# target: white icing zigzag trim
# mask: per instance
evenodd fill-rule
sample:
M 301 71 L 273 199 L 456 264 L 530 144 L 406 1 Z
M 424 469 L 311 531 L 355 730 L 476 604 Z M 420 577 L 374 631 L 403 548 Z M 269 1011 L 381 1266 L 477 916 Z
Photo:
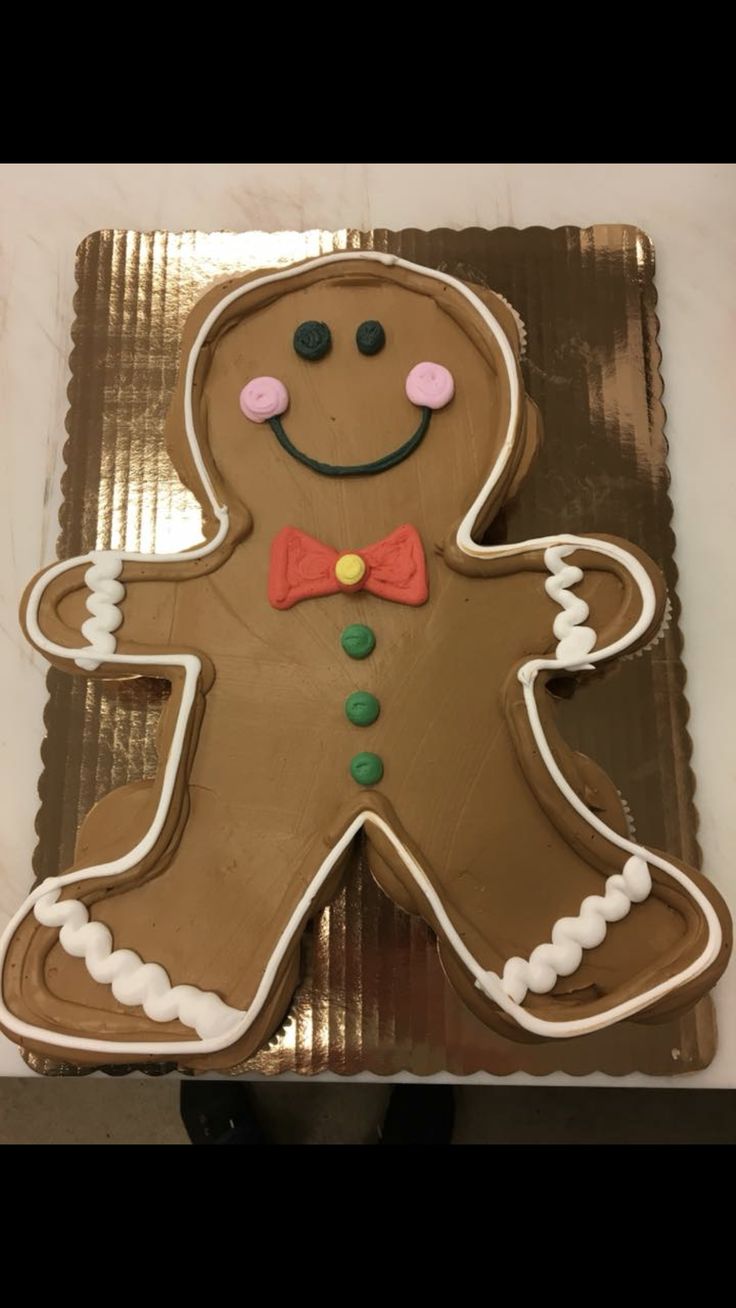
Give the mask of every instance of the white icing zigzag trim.
M 85 573 L 85 583 L 91 592 L 86 601 L 86 607 L 92 616 L 82 624 L 81 631 L 88 641 L 93 651 L 101 657 L 75 658 L 75 664 L 86 671 L 95 671 L 106 656 L 115 652 L 117 643 L 113 633 L 120 625 L 123 619 L 122 612 L 117 606 L 125 597 L 125 586 L 117 580 L 123 568 L 123 559 L 120 553 L 112 551 L 94 551 L 89 555 L 93 562 Z
M 556 658 L 570 670 L 578 670 L 593 667 L 584 661 L 594 647 L 597 639 L 596 633 L 592 628 L 582 626 L 589 614 L 589 606 L 582 598 L 569 594 L 569 588 L 579 583 L 584 578 L 583 570 L 576 566 L 563 564 L 562 560 L 574 551 L 575 546 L 551 546 L 544 553 L 544 564 L 553 575 L 545 583 L 545 591 L 564 611 L 554 619 L 553 632 L 559 643 L 556 649 Z
M 66 953 L 84 960 L 88 971 L 95 981 L 109 985 L 116 1000 L 123 1005 L 140 1005 L 151 1021 L 168 1022 L 177 1019 L 184 1025 L 193 1028 L 202 1040 L 218 1037 L 243 1018 L 243 1013 L 227 1005 L 213 992 L 206 992 L 189 985 L 172 986 L 164 968 L 157 964 L 145 964 L 136 952 L 127 949 L 113 950 L 111 932 L 102 922 L 90 922 L 87 908 L 78 900 L 58 901 L 61 891 L 57 888 L 42 895 L 35 903 L 34 916 L 43 926 L 60 928 L 59 941 Z
M 590 895 L 583 900 L 578 916 L 559 919 L 552 928 L 551 942 L 538 945 L 527 960 L 513 956 L 505 965 L 502 977 L 504 992 L 517 1004 L 523 1004 L 528 990 L 536 994 L 550 993 L 559 977 L 572 975 L 580 965 L 584 949 L 596 948 L 605 939 L 608 923 L 620 921 L 627 916 L 633 903 L 643 902 L 650 894 L 652 883 L 647 865 L 640 857 L 632 856 L 625 865 L 622 873 L 608 876 L 604 895 Z

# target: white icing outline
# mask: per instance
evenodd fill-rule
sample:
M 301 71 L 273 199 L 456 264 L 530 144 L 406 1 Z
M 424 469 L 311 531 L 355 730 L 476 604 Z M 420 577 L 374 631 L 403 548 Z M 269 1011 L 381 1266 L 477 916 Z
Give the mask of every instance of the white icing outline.
M 354 819 L 322 864 L 296 908 L 269 961 L 251 1005 L 228 1031 L 205 1039 L 162 1041 L 118 1041 L 69 1036 L 21 1021 L 6 1006 L 0 983 L 0 1020 L 14 1034 L 54 1047 L 104 1053 L 159 1057 L 209 1054 L 231 1046 L 247 1032 L 267 1001 L 281 963 L 329 874 L 359 830 L 368 823 L 377 827 L 391 843 L 427 901 L 444 936 L 483 993 L 526 1030 L 545 1037 L 566 1038 L 594 1031 L 648 1008 L 662 996 L 701 974 L 717 958 L 723 938 L 717 914 L 697 884 L 675 865 L 614 831 L 588 809 L 561 773 L 544 734 L 534 692 L 538 671 L 588 668 L 629 648 L 644 634 L 655 613 L 655 593 L 647 572 L 635 557 L 611 542 L 565 534 L 498 546 L 478 545 L 471 533 L 483 507 L 502 476 L 513 451 L 522 400 L 517 362 L 509 341 L 486 305 L 457 278 L 393 256 L 371 251 L 352 251 L 323 257 L 253 280 L 234 290 L 216 304 L 200 328 L 187 361 L 184 401 L 185 427 L 190 452 L 207 499 L 219 526 L 214 537 L 195 549 L 172 554 L 149 554 L 115 551 L 121 562 L 186 562 L 211 554 L 226 538 L 229 526 L 228 507 L 219 504 L 196 437 L 192 403 L 192 386 L 198 354 L 210 329 L 230 303 L 262 286 L 293 277 L 310 268 L 363 259 L 403 268 L 447 284 L 468 300 L 490 330 L 501 351 L 509 380 L 510 404 L 508 428 L 490 475 L 460 524 L 455 542 L 464 554 L 479 559 L 506 558 L 536 550 L 581 549 L 614 559 L 629 571 L 643 599 L 641 616 L 629 631 L 605 648 L 585 653 L 586 663 L 580 664 L 580 645 L 575 647 L 576 663 L 557 658 L 529 660 L 518 672 L 530 725 L 540 756 L 558 789 L 578 814 L 613 846 L 664 871 L 687 890 L 703 912 L 710 932 L 704 950 L 688 967 L 647 991 L 590 1018 L 556 1022 L 535 1017 L 507 995 L 500 976 L 481 969 L 455 929 L 427 875 L 386 822 L 378 814 L 365 810 Z M 187 728 L 202 664 L 193 654 L 124 655 L 100 650 L 104 664 L 184 669 L 184 685 L 154 818 L 147 832 L 131 851 L 116 860 L 47 879 L 27 896 L 0 937 L 0 979 L 7 950 L 17 927 L 41 898 L 70 884 L 129 871 L 148 854 L 163 831 L 183 754 Z M 55 578 L 80 565 L 94 563 L 98 550 L 87 554 L 52 566 L 38 578 L 29 596 L 25 620 L 31 641 L 46 654 L 69 661 L 94 659 L 95 646 L 71 649 L 46 640 L 37 621 L 42 594 Z M 562 636 L 572 637 L 576 624 L 571 607 L 567 604 L 568 629 Z

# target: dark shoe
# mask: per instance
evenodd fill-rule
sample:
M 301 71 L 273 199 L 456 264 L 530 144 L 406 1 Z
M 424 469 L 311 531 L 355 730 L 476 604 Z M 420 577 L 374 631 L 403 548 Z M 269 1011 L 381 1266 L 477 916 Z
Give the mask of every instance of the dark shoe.
M 379 1130 L 379 1145 L 446 1145 L 451 1143 L 455 1113 L 454 1092 L 452 1086 L 400 1084 L 393 1088 L 383 1125 Z
M 180 1092 L 180 1116 L 192 1144 L 215 1144 L 262 1145 L 271 1143 L 259 1124 L 254 1108 L 250 1086 L 242 1083 L 193 1081 L 182 1081 Z

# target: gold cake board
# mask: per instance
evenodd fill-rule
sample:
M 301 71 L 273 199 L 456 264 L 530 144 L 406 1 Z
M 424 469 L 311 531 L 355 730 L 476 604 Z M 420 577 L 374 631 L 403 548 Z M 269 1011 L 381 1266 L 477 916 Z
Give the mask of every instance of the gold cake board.
M 542 410 L 545 446 L 520 496 L 493 526 L 493 541 L 589 531 L 622 535 L 639 544 L 664 569 L 672 602 L 672 623 L 653 652 L 626 661 L 580 688 L 560 683 L 559 721 L 566 740 L 601 764 L 620 787 L 636 819 L 637 840 L 699 864 L 676 584 L 659 366 L 653 250 L 648 237 L 633 227 L 615 225 L 586 228 L 416 231 L 232 233 L 97 232 L 79 246 L 59 558 L 105 548 L 165 552 L 186 548 L 199 538 L 199 506 L 177 479 L 162 443 L 163 421 L 175 381 L 181 332 L 188 313 L 203 290 L 215 280 L 345 249 L 383 250 L 495 289 L 523 315 L 528 335 L 524 372 L 526 389 Z M 488 1029 L 466 1009 L 444 978 L 431 930 L 390 903 L 356 861 L 334 901 L 309 927 L 302 949 L 302 981 L 284 1025 L 264 1049 L 232 1073 L 438 1074 L 589 1073 L 667 1075 L 699 1070 L 713 1059 L 716 1038 L 713 1006 L 708 998 L 679 1020 L 657 1025 L 627 1023 L 586 1037 L 535 1044 L 516 1043 Z M 34 866 L 38 878 L 55 875 L 71 863 L 77 826 L 90 807 L 110 789 L 155 773 L 155 735 L 167 683 L 145 678 L 116 682 L 87 681 L 51 669 Z M 29 1066 L 48 1075 L 81 1075 L 93 1070 L 29 1054 Z

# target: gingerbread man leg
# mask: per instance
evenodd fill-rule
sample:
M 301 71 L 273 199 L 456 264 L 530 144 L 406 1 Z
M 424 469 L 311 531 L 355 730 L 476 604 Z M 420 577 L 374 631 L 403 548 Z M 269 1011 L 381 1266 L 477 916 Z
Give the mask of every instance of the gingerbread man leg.
M 57 1052 L 73 1047 L 86 1062 L 125 1062 L 134 1054 L 145 1059 L 148 1046 L 155 1061 L 176 1061 L 188 1066 L 230 1066 L 256 1049 L 282 1017 L 298 981 L 300 937 L 307 920 L 333 891 L 351 846 L 334 861 L 334 873 L 314 885 L 315 862 L 325 862 L 324 839 L 285 841 L 279 853 L 258 840 L 259 859 L 247 845 L 244 830 L 233 823 L 233 811 L 205 791 L 192 786 L 188 818 L 181 841 L 166 868 L 144 882 L 121 888 L 107 882 L 100 898 L 78 886 L 69 887 L 66 897 L 40 906 L 43 926 L 31 912 L 17 928 L 6 956 L 4 998 L 13 1016 L 34 1029 L 34 1047 Z M 85 845 L 101 850 L 111 829 L 129 833 L 146 815 L 146 798 L 136 786 L 113 794 L 96 807 L 81 836 Z M 278 913 L 287 895 L 286 920 L 296 919 L 288 933 Z M 312 846 L 306 864 L 299 865 L 305 846 Z
M 248 788 L 241 773 L 230 771 L 232 785 L 215 793 L 209 786 L 211 754 L 221 754 L 235 710 L 226 687 L 210 689 L 200 731 L 189 734 L 167 820 L 146 858 L 130 865 L 130 849 L 143 849 L 156 824 L 183 699 L 183 687 L 174 687 L 161 737 L 162 765 L 158 779 L 115 790 L 94 808 L 80 831 L 75 869 L 55 883 L 44 882 L 11 926 L 2 977 L 6 1025 L 44 1050 L 73 1049 L 87 1061 L 121 1062 L 132 1056 L 177 1060 L 188 1066 L 229 1066 L 255 1050 L 283 1014 L 298 980 L 300 936 L 310 916 L 333 894 L 361 825 L 351 811 L 337 812 L 330 762 L 320 764 L 319 747 L 311 768 L 292 752 L 285 768 L 268 722 L 259 723 L 248 709 L 254 775 Z M 322 815 L 333 804 L 335 820 L 326 832 Z M 193 756 L 196 760 L 188 784 L 185 776 Z M 268 800 L 282 786 L 278 806 Z M 283 745 L 294 739 L 291 727 Z

